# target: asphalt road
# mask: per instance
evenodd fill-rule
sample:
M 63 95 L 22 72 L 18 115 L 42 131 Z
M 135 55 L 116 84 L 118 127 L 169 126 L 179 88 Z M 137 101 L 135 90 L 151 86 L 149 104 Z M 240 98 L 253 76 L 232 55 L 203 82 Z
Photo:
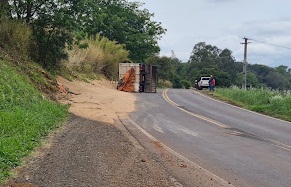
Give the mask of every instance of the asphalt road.
M 223 186 L 229 184 L 235 186 L 260 186 L 272 187 L 276 186 L 285 187 L 290 186 L 291 182 L 291 123 L 279 120 L 241 109 L 206 97 L 193 90 L 173 89 L 168 90 L 158 90 L 157 94 L 145 93 L 137 94 L 136 112 L 129 115 L 129 120 L 123 122 L 133 135 L 144 145 L 148 142 L 157 142 L 180 159 L 189 163 L 193 166 L 201 169 L 212 179 Z M 192 181 L 198 180 L 196 175 L 189 171 L 187 178 L 184 174 L 177 177 L 186 186 L 191 186 Z M 144 138 L 138 137 L 138 133 L 143 134 Z

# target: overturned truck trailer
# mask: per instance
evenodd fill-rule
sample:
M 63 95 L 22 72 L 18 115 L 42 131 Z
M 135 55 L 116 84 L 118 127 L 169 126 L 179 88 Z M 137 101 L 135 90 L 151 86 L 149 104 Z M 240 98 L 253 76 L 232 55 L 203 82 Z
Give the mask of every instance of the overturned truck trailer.
M 120 63 L 119 66 L 119 81 L 117 87 L 117 89 L 121 91 L 132 92 L 144 92 L 155 93 L 157 88 L 157 66 L 155 65 L 148 65 L 133 63 Z

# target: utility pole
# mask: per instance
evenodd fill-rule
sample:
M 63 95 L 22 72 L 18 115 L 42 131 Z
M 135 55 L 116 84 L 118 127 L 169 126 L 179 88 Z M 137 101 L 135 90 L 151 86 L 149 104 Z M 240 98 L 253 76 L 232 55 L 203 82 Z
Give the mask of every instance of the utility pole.
M 175 59 L 176 57 L 174 50 L 171 50 L 171 55 L 172 53 L 171 58 L 171 59 Z
M 244 37 L 243 40 L 244 38 L 245 42 L 240 44 L 244 44 L 244 55 L 243 70 L 243 78 L 242 85 L 242 89 L 246 90 L 247 80 L 247 44 L 251 42 L 248 42 L 249 39 Z
M 171 56 L 171 60 L 175 60 L 175 67 L 177 67 L 177 63 L 176 59 L 177 61 L 176 56 L 174 50 L 171 50 L 172 55 Z

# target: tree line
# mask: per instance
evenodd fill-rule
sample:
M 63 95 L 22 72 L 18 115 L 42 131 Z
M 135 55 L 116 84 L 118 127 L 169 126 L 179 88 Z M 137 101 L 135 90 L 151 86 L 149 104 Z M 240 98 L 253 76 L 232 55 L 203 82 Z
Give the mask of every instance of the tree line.
M 67 54 L 66 49 L 79 42 L 81 46 L 86 47 L 86 45 L 82 45 L 81 40 L 85 38 L 95 37 L 97 35 L 101 35 L 118 44 L 123 45 L 125 49 L 129 51 L 129 58 L 135 62 L 142 62 L 148 57 L 158 53 L 160 49 L 157 42 L 167 29 L 162 28 L 161 23 L 150 20 L 154 16 L 146 9 L 142 8 L 143 3 L 135 2 L 129 2 L 126 0 L 1 0 L 0 5 L 0 23 L 9 20 L 18 20 L 30 27 L 32 34 L 29 50 L 29 57 L 43 66 L 48 69 L 52 69 L 56 68 L 61 60 L 67 58 Z M 3 48 L 5 44 L 0 44 Z
M 243 62 L 237 62 L 233 56 L 231 50 L 227 49 L 220 49 L 217 47 L 204 42 L 195 43 L 188 62 L 181 62 L 180 60 L 166 57 L 154 57 L 147 60 L 147 63 L 152 64 L 157 64 L 159 67 L 160 79 L 170 81 L 175 88 L 186 88 L 193 86 L 194 82 L 202 76 L 208 76 L 213 75 L 216 80 L 217 86 L 224 87 L 236 86 L 240 87 L 242 86 L 243 72 L 242 74 L 243 66 Z M 247 69 L 247 86 L 250 87 L 260 88 L 262 87 L 285 90 L 291 90 L 291 68 L 282 65 L 278 67 L 274 68 L 258 64 L 248 64 Z
M 160 49 L 157 42 L 167 30 L 162 27 L 160 22 L 152 21 L 153 14 L 146 9 L 142 8 L 143 3 L 135 2 L 129 2 L 126 0 L 1 0 L 0 5 L 0 49 L 5 48 L 8 44 L 8 50 L 12 51 L 25 51 L 29 58 L 38 63 L 45 68 L 49 70 L 58 68 L 62 60 L 68 58 L 68 49 L 85 48 L 89 46 L 90 42 L 83 42 L 89 40 L 99 42 L 101 41 L 100 36 L 112 41 L 109 45 L 119 45 L 118 47 L 111 47 L 119 50 L 118 52 L 129 56 L 115 59 L 127 59 L 132 62 L 139 63 L 156 64 L 159 68 L 159 78 L 164 81 L 168 81 L 172 87 L 178 88 L 189 87 L 193 85 L 196 79 L 202 76 L 214 75 L 218 86 L 227 87 L 235 85 L 241 88 L 242 82 L 242 71 L 243 63 L 236 61 L 229 49 L 219 49 L 218 47 L 202 42 L 195 44 L 189 58 L 188 62 L 181 62 L 178 58 L 158 57 Z M 291 89 L 291 70 L 286 66 L 281 66 L 274 68 L 258 64 L 248 65 L 247 83 L 249 87 L 269 87 L 277 89 Z M 100 69 L 107 77 L 112 78 L 114 73 L 117 72 L 119 61 L 108 60 L 110 64 L 102 65 L 103 69 L 96 65 L 96 63 L 89 62 L 85 59 L 81 64 L 81 69 Z M 21 33 L 13 25 L 16 22 L 20 23 Z M 115 51 L 108 50 L 106 56 L 114 55 Z M 106 49 L 109 44 L 105 43 L 100 47 Z M 12 23 L 11 29 L 6 29 L 8 23 Z M 126 50 L 127 52 L 120 50 L 120 46 Z M 87 65 L 91 63 L 92 67 Z M 15 47 L 11 50 L 11 46 Z

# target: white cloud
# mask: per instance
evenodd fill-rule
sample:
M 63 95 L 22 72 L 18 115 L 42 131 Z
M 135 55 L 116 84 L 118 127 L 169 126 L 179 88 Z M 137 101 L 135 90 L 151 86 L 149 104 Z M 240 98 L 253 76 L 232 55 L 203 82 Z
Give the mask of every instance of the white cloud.
M 138 0 L 145 3 L 144 7 L 155 14 L 154 20 L 162 21 L 162 26 L 168 30 L 159 43 L 161 50 L 161 55 L 171 56 L 171 50 L 174 50 L 178 58 L 185 62 L 189 59 L 191 51 L 196 43 L 204 41 L 208 44 L 214 45 L 221 49 L 227 48 L 231 50 L 237 61 L 243 61 L 243 37 L 247 37 L 255 40 L 248 46 L 249 50 L 249 59 L 252 63 L 261 62 L 267 65 L 278 66 L 282 64 L 290 66 L 291 50 L 274 46 L 277 45 L 291 48 L 291 16 L 290 12 L 291 0 L 280 0 L 280 3 L 276 0 L 255 0 L 257 1 L 249 0 L 183 0 Z M 265 43 L 276 44 L 270 45 Z

